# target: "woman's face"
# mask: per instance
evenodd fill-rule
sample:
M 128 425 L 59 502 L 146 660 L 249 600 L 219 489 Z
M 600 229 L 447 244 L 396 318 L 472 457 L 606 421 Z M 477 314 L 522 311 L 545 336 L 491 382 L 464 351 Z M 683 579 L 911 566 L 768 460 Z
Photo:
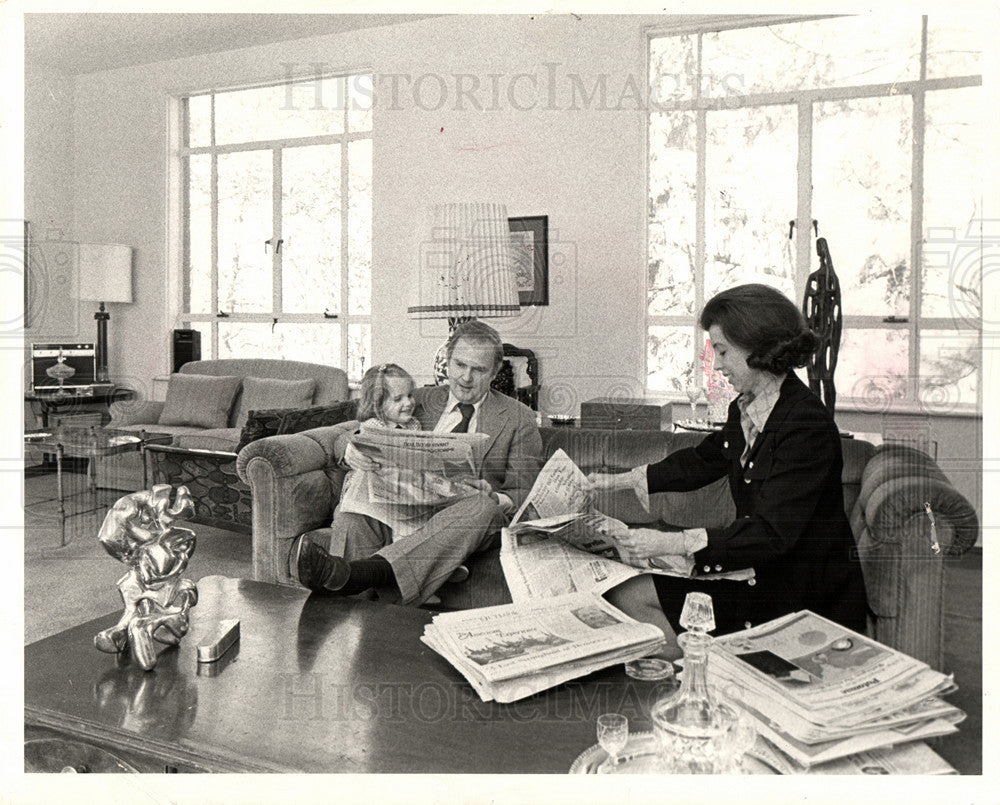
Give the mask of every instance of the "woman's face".
M 746 359 L 750 352 L 728 341 L 719 325 L 713 324 L 708 331 L 715 355 L 713 368 L 721 373 L 737 392 L 741 393 L 754 391 L 761 375 L 761 371 L 747 366 Z

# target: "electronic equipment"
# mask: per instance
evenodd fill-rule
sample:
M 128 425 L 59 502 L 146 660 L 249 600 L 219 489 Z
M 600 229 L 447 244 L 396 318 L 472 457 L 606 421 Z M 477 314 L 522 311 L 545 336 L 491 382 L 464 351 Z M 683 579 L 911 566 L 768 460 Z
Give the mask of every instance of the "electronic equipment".
M 201 359 L 201 333 L 195 330 L 185 329 L 174 329 L 172 337 L 172 372 L 177 373 L 183 364 Z
M 31 388 L 35 393 L 58 392 L 60 388 L 82 394 L 96 385 L 96 364 L 95 347 L 93 343 L 32 343 L 31 348 L 31 363 L 32 367 Z

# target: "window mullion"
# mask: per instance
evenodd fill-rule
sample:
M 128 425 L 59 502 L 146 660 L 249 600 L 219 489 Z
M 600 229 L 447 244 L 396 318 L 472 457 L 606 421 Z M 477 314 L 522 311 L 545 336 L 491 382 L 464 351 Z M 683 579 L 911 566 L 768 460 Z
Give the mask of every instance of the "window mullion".
M 798 104 L 798 141 L 799 151 L 797 161 L 797 205 L 796 216 L 798 232 L 795 245 L 795 274 L 793 278 L 793 284 L 798 299 L 803 299 L 812 261 L 812 243 L 811 224 L 812 218 L 813 106 L 811 101 L 803 101 Z
M 338 312 L 340 327 L 340 353 L 341 365 L 347 372 L 348 366 L 349 340 L 348 336 L 351 311 L 349 299 L 349 239 L 350 220 L 349 173 L 349 145 L 345 140 L 340 147 L 341 209 L 340 224 L 341 228 L 340 251 L 340 308 Z M 347 121 L 346 117 L 349 104 L 345 102 L 345 131 Z
M 219 219 L 218 165 L 217 155 L 211 154 L 211 176 L 210 180 L 211 190 L 210 276 L 210 310 L 213 314 L 220 311 L 219 288 L 218 245 Z M 218 321 L 212 323 L 212 359 L 217 358 L 218 342 Z
M 274 148 L 272 152 L 272 259 L 272 310 L 275 317 L 283 312 L 282 275 L 282 256 L 281 252 L 283 232 L 282 209 L 282 148 Z
M 692 342 L 693 351 L 692 364 L 696 369 L 696 375 L 701 376 L 697 369 L 701 364 L 703 339 L 699 338 L 699 331 L 698 317 L 705 300 L 706 262 L 706 234 L 707 200 L 706 195 L 707 153 L 707 113 L 704 109 L 697 111 L 696 176 L 696 240 L 694 273 L 695 281 L 694 319 L 691 325 L 693 335 Z
M 911 295 L 909 302 L 909 368 L 910 378 L 908 393 L 913 401 L 919 400 L 920 380 L 919 374 L 921 345 L 919 337 L 922 294 L 923 208 L 924 187 L 923 176 L 923 157 L 925 138 L 925 93 L 921 91 L 914 94 L 912 98 L 913 129 L 911 171 Z

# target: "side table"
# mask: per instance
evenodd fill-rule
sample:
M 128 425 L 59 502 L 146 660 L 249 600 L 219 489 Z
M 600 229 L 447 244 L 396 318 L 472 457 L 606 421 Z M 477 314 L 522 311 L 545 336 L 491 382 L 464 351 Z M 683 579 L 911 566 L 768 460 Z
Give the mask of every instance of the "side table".
M 56 455 L 57 498 L 59 505 L 62 547 L 67 546 L 65 498 L 63 480 L 63 462 L 65 457 L 74 457 L 84 459 L 88 462 L 88 474 L 91 496 L 96 502 L 96 485 L 95 462 L 97 458 L 138 450 L 143 456 L 143 489 L 147 486 L 145 451 L 148 444 L 168 442 L 173 438 L 169 435 L 143 432 L 135 433 L 104 428 L 76 428 L 68 427 L 49 430 L 25 430 L 24 439 L 25 449 L 43 450 Z
M 49 427 L 49 415 L 65 408 L 76 408 L 95 405 L 103 406 L 102 417 L 111 402 L 130 400 L 135 397 L 135 390 L 111 385 L 90 387 L 86 393 L 67 393 L 27 391 L 24 395 L 24 401 L 30 403 L 33 413 L 40 417 L 42 430 Z

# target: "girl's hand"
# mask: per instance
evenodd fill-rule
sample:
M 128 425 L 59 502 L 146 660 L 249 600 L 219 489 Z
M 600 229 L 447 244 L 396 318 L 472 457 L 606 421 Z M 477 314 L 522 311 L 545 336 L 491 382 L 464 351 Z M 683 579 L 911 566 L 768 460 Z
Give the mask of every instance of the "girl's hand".
M 684 532 L 666 532 L 643 528 L 635 528 L 623 533 L 615 535 L 623 560 L 630 564 L 641 566 L 645 566 L 648 559 L 669 554 L 686 554 Z
M 344 457 L 344 462 L 350 467 L 355 470 L 362 471 L 375 471 L 381 468 L 381 465 L 374 461 L 359 450 L 352 444 L 348 444 L 345 450 Z

